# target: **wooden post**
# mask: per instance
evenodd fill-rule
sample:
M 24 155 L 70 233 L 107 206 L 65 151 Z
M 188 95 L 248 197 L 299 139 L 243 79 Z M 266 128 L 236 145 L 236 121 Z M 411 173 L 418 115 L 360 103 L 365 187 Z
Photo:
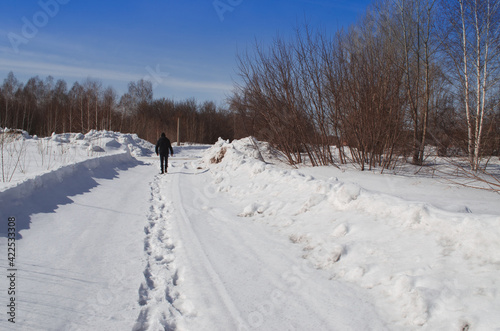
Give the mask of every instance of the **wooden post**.
M 177 128 L 177 146 L 180 146 L 180 117 L 178 117 Z

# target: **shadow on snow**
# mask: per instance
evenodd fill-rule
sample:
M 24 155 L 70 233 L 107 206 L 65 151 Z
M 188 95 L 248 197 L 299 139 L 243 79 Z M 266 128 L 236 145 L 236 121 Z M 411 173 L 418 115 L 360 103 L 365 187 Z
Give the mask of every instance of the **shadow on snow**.
M 111 180 L 117 177 L 120 172 L 146 163 L 135 159 L 131 159 L 124 162 L 114 162 L 98 165 L 95 169 L 90 169 L 85 163 L 81 164 L 72 165 L 71 171 L 63 171 L 61 175 L 59 170 L 44 174 L 15 186 L 0 193 L 0 238 L 7 237 L 8 227 L 8 217 L 15 217 L 16 221 L 16 239 L 20 239 L 23 237 L 19 232 L 30 228 L 31 220 L 32 215 L 40 213 L 52 213 L 56 211 L 59 206 L 73 203 L 71 197 L 89 192 L 99 185 L 97 179 L 104 179 Z

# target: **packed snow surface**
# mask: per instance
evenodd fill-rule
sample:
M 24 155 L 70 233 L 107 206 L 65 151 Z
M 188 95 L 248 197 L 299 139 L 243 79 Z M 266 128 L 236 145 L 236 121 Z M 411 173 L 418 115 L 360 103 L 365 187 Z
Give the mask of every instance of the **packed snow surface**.
M 268 144 L 248 138 L 231 142 L 220 140 L 213 146 L 189 145 L 174 147 L 175 155 L 169 159 L 168 174 L 159 175 L 159 161 L 153 153 L 155 147 L 133 135 L 102 131 L 85 134 L 63 134 L 41 139 L 21 133 L 5 147 L 4 171 L 11 178 L 0 186 L 0 250 L 4 252 L 0 264 L 4 273 L 0 298 L 5 311 L 0 322 L 0 329 L 17 330 L 500 330 L 499 270 L 500 266 L 500 207 L 498 194 L 454 185 L 433 178 L 373 174 L 327 167 L 293 169 L 279 162 L 279 157 Z M 15 295 L 10 294 L 7 225 L 8 217 L 16 217 Z M 7 306 L 13 296 L 16 304 L 14 324 L 8 321 Z

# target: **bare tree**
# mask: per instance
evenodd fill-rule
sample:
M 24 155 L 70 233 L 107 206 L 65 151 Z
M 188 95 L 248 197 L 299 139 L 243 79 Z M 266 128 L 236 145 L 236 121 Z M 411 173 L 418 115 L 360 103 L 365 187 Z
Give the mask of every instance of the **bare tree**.
M 115 90 L 111 87 L 109 87 L 104 90 L 102 97 L 103 107 L 103 111 L 102 118 L 100 124 L 101 129 L 108 130 L 112 130 L 113 126 L 113 121 L 117 97 Z
M 6 127 L 12 124 L 10 112 L 9 112 L 13 102 L 16 91 L 20 88 L 21 85 L 17 79 L 14 75 L 13 72 L 9 72 L 9 73 L 3 84 L 1 88 L 2 94 L 4 98 L 5 106 L 3 117 L 3 120 L 0 122 L 2 126 Z
M 69 121 L 69 130 L 77 132 L 84 132 L 84 109 L 83 104 L 84 94 L 84 90 L 83 86 L 79 83 L 75 82 L 71 89 L 69 93 L 70 103 L 70 107 L 68 119 Z M 78 112 L 76 115 L 79 113 L 80 125 L 77 125 L 73 118 L 73 110 Z
M 264 138 L 279 148 L 292 164 L 308 161 L 313 165 L 336 164 L 336 160 L 332 152 L 332 144 L 338 144 L 340 162 L 345 162 L 344 144 L 349 146 L 350 154 L 363 170 L 367 164 L 370 168 L 377 166 L 389 167 L 403 128 L 402 103 L 400 95 L 402 72 L 397 65 L 398 53 L 389 36 L 381 30 L 374 15 L 369 14 L 363 22 L 348 33 L 340 32 L 334 40 L 320 32 L 312 31 L 306 24 L 302 30 L 298 29 L 294 39 L 286 41 L 278 37 L 266 51 L 257 46 L 253 55 L 246 54 L 239 57 L 239 73 L 244 83 L 237 87 L 230 104 L 241 114 L 256 114 L 255 119 L 262 119 Z
M 66 114 L 68 110 L 69 106 L 69 100 L 68 96 L 67 85 L 64 80 L 58 80 L 56 83 L 53 91 L 52 100 L 54 107 L 52 115 L 52 132 L 64 132 L 64 126 Z
M 88 78 L 83 84 L 83 87 L 85 91 L 85 100 L 87 113 L 86 114 L 86 118 L 87 122 L 86 131 L 88 131 L 93 128 L 98 129 L 99 117 L 99 108 L 100 100 L 102 89 L 102 82 Z
M 429 114 L 431 110 L 432 80 L 433 76 L 432 71 L 437 54 L 438 44 L 434 37 L 436 28 L 435 24 L 436 10 L 435 0 L 393 0 L 392 4 L 387 4 L 385 10 L 393 8 L 398 13 L 395 17 L 396 24 L 387 25 L 394 30 L 393 34 L 400 45 L 403 57 L 402 65 L 404 69 L 405 88 L 410 116 L 412 121 L 413 131 L 412 163 L 416 165 L 422 165 L 424 158 L 424 149 L 426 144 Z
M 173 136 L 176 131 L 177 118 L 182 117 L 184 122 L 182 136 L 194 142 L 214 143 L 220 135 L 227 139 L 233 137 L 232 116 L 225 110 L 208 101 L 200 105 L 193 99 L 176 102 L 168 99 L 153 100 L 152 83 L 143 80 L 129 83 L 129 92 L 123 95 L 117 105 L 117 93 L 110 87 L 103 89 L 100 81 L 88 79 L 81 83 L 75 82 L 69 92 L 65 80 L 59 80 L 54 83 L 54 79 L 50 76 L 43 80 L 38 77 L 33 77 L 24 85 L 18 82 L 12 72 L 0 88 L 0 124 L 16 128 L 20 128 L 41 136 L 49 135 L 53 132 L 80 132 L 85 133 L 92 129 L 134 132 L 143 138 L 155 142 L 161 132 L 166 132 Z M 8 113 L 8 120 L 2 116 Z
M 479 171 L 481 163 L 485 117 L 493 112 L 493 104 L 494 92 L 500 78 L 500 0 L 458 0 L 456 1 L 443 1 L 443 11 L 447 26 L 446 32 L 443 43 L 460 98 L 464 110 L 467 130 L 467 149 L 470 166 L 473 171 Z

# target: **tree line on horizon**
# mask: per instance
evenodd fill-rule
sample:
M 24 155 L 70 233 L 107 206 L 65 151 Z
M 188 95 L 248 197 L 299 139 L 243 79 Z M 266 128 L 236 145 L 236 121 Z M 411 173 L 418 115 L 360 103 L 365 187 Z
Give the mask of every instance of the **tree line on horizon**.
M 176 101 L 165 98 L 155 99 L 153 95 L 153 87 L 151 82 L 142 79 L 136 82 L 130 82 L 126 93 L 119 97 L 112 87 L 104 87 L 99 80 L 87 79 L 82 82 L 75 82 L 70 89 L 65 81 L 61 79 L 55 81 L 51 75 L 42 80 L 37 76 L 31 78 L 25 83 L 20 82 L 11 71 L 0 86 L 0 126 L 10 128 L 27 130 L 31 135 L 48 136 L 53 133 L 74 132 L 86 133 L 92 129 L 136 133 L 139 137 L 154 143 L 163 131 L 174 142 L 177 138 L 177 125 L 180 117 L 180 141 L 204 143 L 214 143 L 220 137 L 230 140 L 233 136 L 233 118 L 228 110 L 217 106 L 214 102 L 208 101 L 199 104 L 195 99 Z
M 423 165 L 427 155 L 425 146 L 434 145 L 441 156 L 461 155 L 467 158 L 470 169 L 477 171 L 486 164 L 485 157 L 500 154 L 500 0 L 381 0 L 371 6 L 357 24 L 333 34 L 310 28 L 307 23 L 297 28 L 292 38 L 277 37 L 269 46 L 257 45 L 238 56 L 238 72 L 242 82 L 236 87 L 229 103 L 248 133 L 278 146 L 292 164 L 303 162 L 304 154 L 315 165 L 339 164 L 354 160 L 361 169 L 379 167 L 390 168 L 402 158 L 416 165 Z
M 376 168 L 389 169 L 402 159 L 418 166 L 424 165 L 427 155 L 426 146 L 433 146 L 440 156 L 464 156 L 473 172 L 487 165 L 487 157 L 500 155 L 500 0 L 380 0 L 371 6 L 356 24 L 332 34 L 311 28 L 306 24 L 296 29 L 294 36 L 288 39 L 278 37 L 268 46 L 256 45 L 239 55 L 237 72 L 241 79 L 228 99 L 226 108 L 209 101 L 200 104 L 193 99 L 178 101 L 163 98 L 155 99 L 151 82 L 143 80 L 129 83 L 128 92 L 119 97 L 112 87 L 105 88 L 99 80 L 88 79 L 69 88 L 64 80 L 55 80 L 50 76 L 43 80 L 36 76 L 21 84 L 11 71 L 0 87 L 0 126 L 23 129 L 33 134 L 45 136 L 55 132 L 87 132 L 92 129 L 137 133 L 141 138 L 154 142 L 162 131 L 176 141 L 177 119 L 181 118 L 181 141 L 213 143 L 220 137 L 229 139 L 253 136 L 271 143 L 282 152 L 292 165 L 308 160 L 312 165 L 335 165 L 351 162 L 357 163 L 361 170 Z

